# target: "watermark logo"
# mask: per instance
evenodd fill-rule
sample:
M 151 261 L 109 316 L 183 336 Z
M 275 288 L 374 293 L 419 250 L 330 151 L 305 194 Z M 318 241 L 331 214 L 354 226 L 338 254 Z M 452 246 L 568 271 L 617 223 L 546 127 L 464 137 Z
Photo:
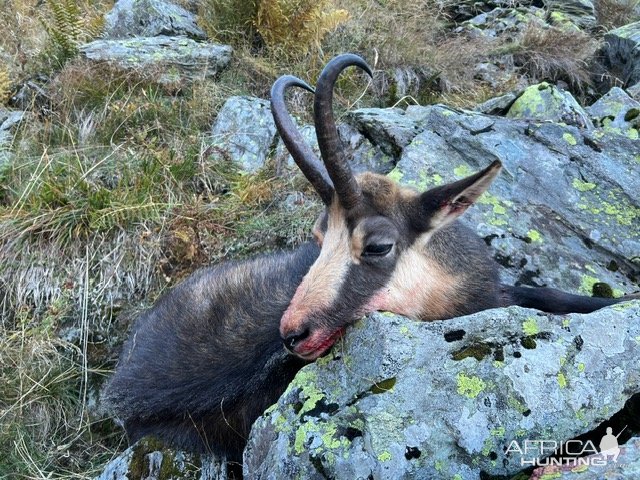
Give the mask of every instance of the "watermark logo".
M 618 438 L 627 427 L 626 426 L 615 436 L 611 427 L 607 427 L 606 433 L 599 442 L 599 451 L 591 440 L 584 441 L 575 439 L 561 442 L 545 439 L 526 439 L 522 441 L 513 440 L 505 452 L 507 454 L 519 454 L 520 462 L 522 467 L 565 466 L 604 466 L 610 461 L 617 463 L 620 452 Z

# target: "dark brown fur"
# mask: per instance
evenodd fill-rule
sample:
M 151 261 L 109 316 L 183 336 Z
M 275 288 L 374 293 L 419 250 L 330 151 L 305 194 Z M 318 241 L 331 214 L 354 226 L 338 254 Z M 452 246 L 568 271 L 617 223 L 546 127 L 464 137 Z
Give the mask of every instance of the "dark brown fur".
M 204 452 L 212 451 L 239 462 L 252 423 L 270 405 L 275 402 L 304 362 L 286 353 L 278 333 L 279 321 L 301 279 L 320 251 L 316 245 L 307 244 L 292 252 L 260 257 L 244 262 L 231 262 L 215 267 L 200 270 L 164 295 L 137 320 L 123 349 L 116 372 L 106 387 L 104 399 L 123 422 L 131 443 L 150 433 L 174 446 L 191 451 Z

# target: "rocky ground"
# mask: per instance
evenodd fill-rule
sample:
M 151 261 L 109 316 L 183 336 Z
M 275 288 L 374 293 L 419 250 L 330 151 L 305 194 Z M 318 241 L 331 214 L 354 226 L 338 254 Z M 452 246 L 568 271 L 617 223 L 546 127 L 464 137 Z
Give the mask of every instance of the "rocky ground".
M 17 473 L 26 478 L 54 477 L 147 478 L 228 478 L 232 469 L 222 461 L 166 450 L 151 439 L 126 449 L 121 431 L 100 407 L 99 386 L 111 369 L 131 318 L 162 291 L 200 265 L 266 249 L 292 246 L 307 236 L 319 205 L 276 134 L 265 93 L 277 73 L 254 67 L 260 54 L 222 43 L 200 26 L 205 17 L 195 4 L 120 0 L 106 12 L 99 39 L 79 43 L 63 68 L 14 81 L 0 111 L 0 286 L 2 313 L 0 416 L 0 447 L 11 454 L 0 462 L 0 475 Z M 339 130 L 354 171 L 374 171 L 421 190 L 461 178 L 499 158 L 505 166 L 500 178 L 463 219 L 490 247 L 507 284 L 554 287 L 585 295 L 620 296 L 640 289 L 640 13 L 635 5 L 581 2 L 457 2 L 432 15 L 447 20 L 442 48 L 458 48 L 459 55 L 482 44 L 482 50 L 463 71 L 435 55 L 433 63 L 382 61 L 364 101 L 341 116 Z M 640 305 L 637 300 L 587 315 L 555 316 L 518 308 L 500 309 L 449 321 L 420 324 L 380 313 L 362 320 L 328 356 L 301 371 L 283 397 L 254 425 L 243 467 L 245 478 L 602 478 L 607 475 L 631 478 L 640 467 L 638 448 Z M 623 446 L 618 463 L 544 466 L 549 452 L 518 452 L 525 440 L 599 442 L 610 425 Z M 302 93 L 291 99 L 302 132 L 315 149 L 314 128 L 307 123 L 309 98 Z M 350 32 L 339 29 L 324 40 L 329 53 Z M 364 82 L 350 77 L 343 95 Z M 292 62 L 278 73 L 295 73 L 302 67 Z M 375 55 L 364 46 L 358 51 L 373 63 Z M 91 447 L 92 462 L 76 452 Z

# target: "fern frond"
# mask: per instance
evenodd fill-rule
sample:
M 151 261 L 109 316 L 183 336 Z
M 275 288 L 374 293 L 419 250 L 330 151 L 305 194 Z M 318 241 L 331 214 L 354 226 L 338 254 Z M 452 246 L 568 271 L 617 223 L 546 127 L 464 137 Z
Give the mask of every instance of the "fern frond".
M 44 28 L 51 40 L 53 45 L 59 50 L 63 60 L 70 58 L 77 54 L 79 45 L 97 36 L 102 28 L 103 22 L 101 17 L 88 16 L 82 11 L 77 2 L 70 0 L 46 0 L 47 9 L 50 15 L 41 16 L 41 21 Z
M 325 35 L 349 19 L 349 13 L 345 10 L 331 8 L 332 3 L 327 0 L 261 0 L 255 23 L 257 29 L 269 48 L 276 49 L 295 55 L 306 54 L 313 47 L 319 48 L 321 42 Z
M 7 68 L 3 66 L 0 66 L 0 105 L 1 105 L 7 102 L 10 96 L 11 90 L 11 84 L 9 76 L 9 72 Z

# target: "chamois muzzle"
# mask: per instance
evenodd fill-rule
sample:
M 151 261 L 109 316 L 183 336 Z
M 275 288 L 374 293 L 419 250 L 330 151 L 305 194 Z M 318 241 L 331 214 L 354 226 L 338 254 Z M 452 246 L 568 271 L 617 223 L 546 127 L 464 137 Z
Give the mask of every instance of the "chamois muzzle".
M 299 346 L 301 342 L 308 338 L 310 332 L 309 328 L 305 328 L 301 331 L 288 334 L 283 340 L 285 346 L 290 352 L 294 353 L 297 346 Z

